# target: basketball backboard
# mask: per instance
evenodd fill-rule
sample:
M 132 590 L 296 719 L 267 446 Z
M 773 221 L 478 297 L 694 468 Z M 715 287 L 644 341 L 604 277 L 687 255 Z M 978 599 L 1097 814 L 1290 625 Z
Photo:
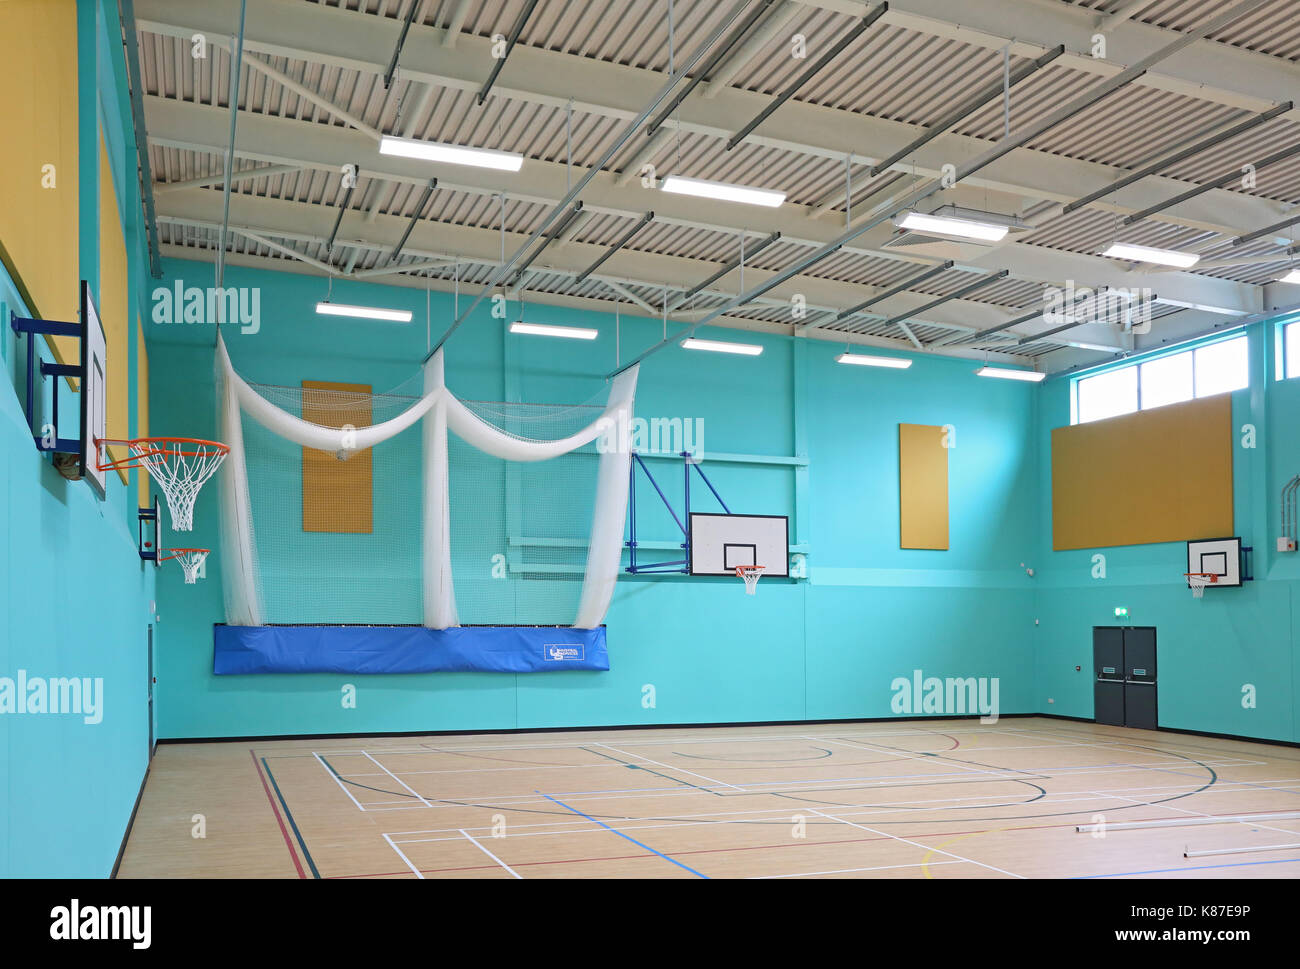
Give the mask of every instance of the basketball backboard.
M 1186 572 L 1208 574 L 1217 577 L 1208 587 L 1218 588 L 1242 586 L 1242 550 L 1240 537 L 1225 538 L 1189 541 L 1187 545 L 1188 559 Z
M 81 282 L 81 326 L 82 330 L 79 387 L 81 412 L 79 472 L 102 499 L 106 494 L 107 471 L 99 469 L 98 441 L 107 437 L 107 421 L 106 414 L 107 382 L 106 338 L 87 283 Z
M 738 566 L 765 566 L 765 576 L 789 577 L 788 517 L 776 515 L 744 515 L 705 513 L 691 513 L 689 518 L 690 574 L 734 577 Z

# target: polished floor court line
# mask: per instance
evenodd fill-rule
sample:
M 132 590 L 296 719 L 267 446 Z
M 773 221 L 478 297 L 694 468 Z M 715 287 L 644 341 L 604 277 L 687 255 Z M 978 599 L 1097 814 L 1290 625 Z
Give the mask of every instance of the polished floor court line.
M 1034 718 L 984 724 L 977 720 L 622 730 L 506 735 L 298 740 L 164 745 L 158 749 L 120 870 L 121 877 L 440 878 L 899 878 L 1300 877 L 1300 850 L 1184 859 L 1184 851 L 1260 847 L 1300 840 L 1300 818 L 1224 822 L 1219 818 L 1300 811 L 1300 750 L 1288 747 Z M 1204 824 L 1078 833 L 1076 825 L 1203 818 Z

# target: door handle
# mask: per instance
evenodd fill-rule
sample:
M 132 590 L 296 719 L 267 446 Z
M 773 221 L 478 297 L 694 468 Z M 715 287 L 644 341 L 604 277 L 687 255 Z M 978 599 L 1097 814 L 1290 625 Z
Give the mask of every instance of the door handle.
M 1123 682 L 1127 684 L 1146 685 L 1155 685 L 1155 680 L 1150 680 L 1126 679 Z

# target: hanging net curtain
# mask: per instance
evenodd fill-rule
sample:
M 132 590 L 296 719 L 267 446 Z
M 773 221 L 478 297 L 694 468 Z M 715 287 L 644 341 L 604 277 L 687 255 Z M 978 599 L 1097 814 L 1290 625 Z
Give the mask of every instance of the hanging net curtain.
M 439 630 L 459 625 L 567 625 L 588 630 L 601 625 L 613 593 L 622 553 L 637 367 L 616 376 L 603 403 L 556 405 L 462 401 L 445 386 L 442 351 L 429 358 L 421 375 L 386 393 L 267 386 L 247 382 L 233 369 L 223 340 L 215 352 L 220 435 L 231 451 L 219 474 L 221 572 L 228 625 L 315 624 L 422 625 Z

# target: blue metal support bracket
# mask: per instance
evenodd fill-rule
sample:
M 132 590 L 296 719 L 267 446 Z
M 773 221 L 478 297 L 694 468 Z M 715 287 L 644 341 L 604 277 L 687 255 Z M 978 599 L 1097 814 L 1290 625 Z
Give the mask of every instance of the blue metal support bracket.
M 47 443 L 44 434 L 38 433 L 34 427 L 36 402 L 37 376 L 35 335 L 73 337 L 80 339 L 82 335 L 81 324 L 22 317 L 12 313 L 10 326 L 17 335 L 26 334 L 26 372 L 25 413 L 29 430 L 39 451 L 80 455 L 80 440 L 58 437 L 59 396 L 57 382 L 53 394 L 53 425 L 56 436 L 52 442 Z M 80 378 L 82 369 L 78 366 L 41 362 L 39 368 L 42 384 L 46 376 Z

